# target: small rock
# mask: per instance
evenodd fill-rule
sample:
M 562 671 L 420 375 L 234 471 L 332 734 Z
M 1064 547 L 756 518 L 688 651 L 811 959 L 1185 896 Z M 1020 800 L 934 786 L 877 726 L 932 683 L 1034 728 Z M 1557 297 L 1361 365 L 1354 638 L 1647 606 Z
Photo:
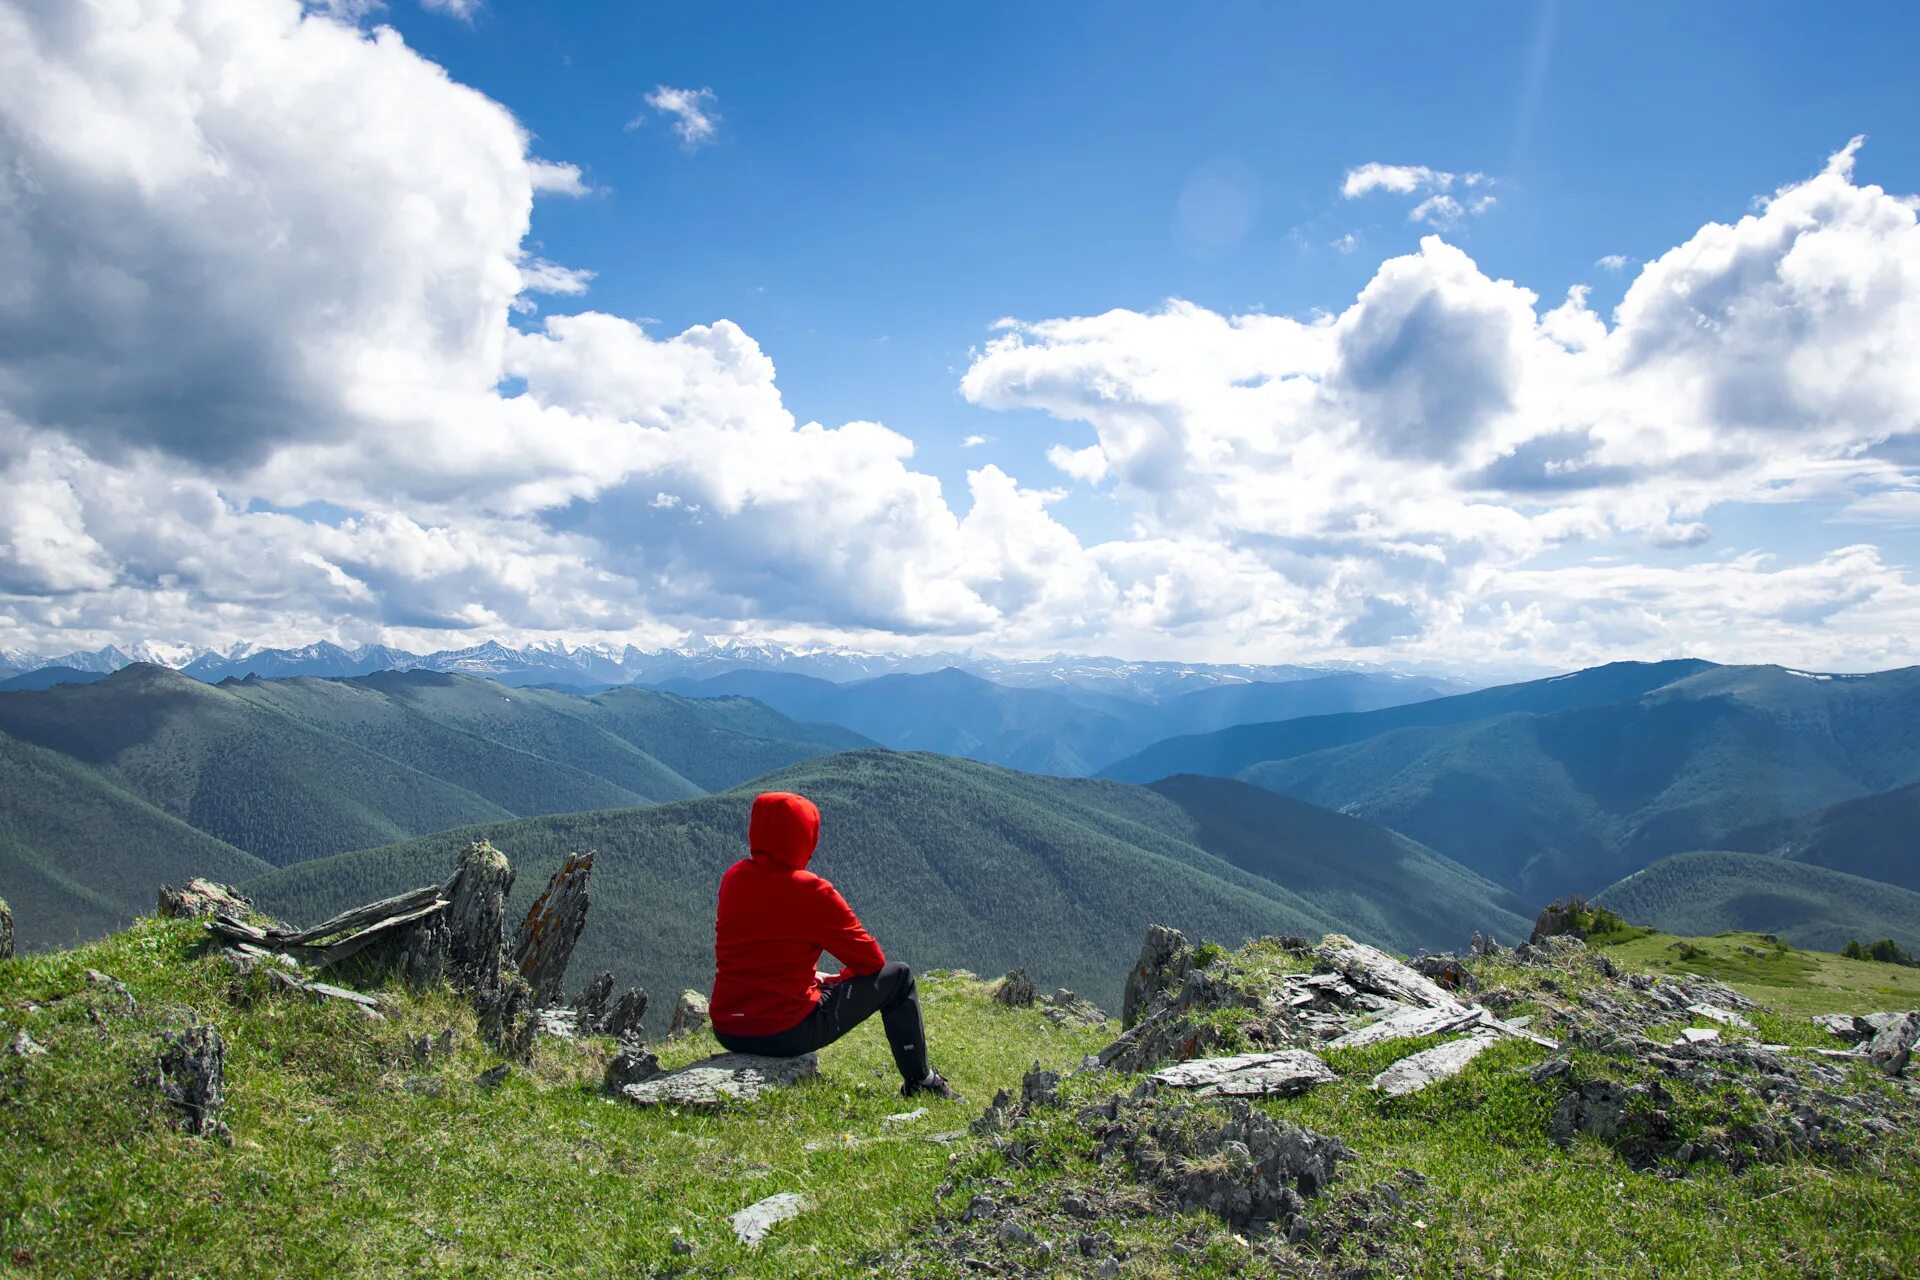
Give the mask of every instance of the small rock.
M 998 1003 L 1012 1007 L 1032 1007 L 1037 997 L 1035 986 L 1024 969 L 1015 969 L 1006 974 L 993 992 L 993 999 Z
M 708 999 L 696 991 L 688 989 L 681 992 L 671 1018 L 668 1034 L 673 1036 L 700 1031 L 708 1022 Z
M 610 972 L 603 972 L 588 983 L 574 1003 L 574 1007 L 578 1015 L 578 1026 L 586 1034 L 597 1034 L 611 1006 L 614 981 L 614 975 Z
M 1032 1234 L 1026 1227 L 1010 1219 L 1001 1223 L 995 1235 L 1001 1240 L 1010 1243 L 1026 1243 L 1032 1240 Z
M 511 1065 L 507 1063 L 501 1063 L 484 1071 L 475 1077 L 475 1082 L 479 1085 L 486 1088 L 495 1088 L 504 1082 L 511 1073 Z
M 1043 1069 L 1037 1061 L 1023 1077 L 1021 1106 L 1023 1111 L 1060 1106 L 1059 1088 L 1062 1079 L 1059 1073 Z
M 1720 1032 L 1714 1029 L 1698 1028 L 1683 1028 L 1680 1033 L 1680 1040 L 1675 1042 L 1682 1044 L 1702 1044 L 1716 1041 L 1720 1039 Z
M 29 1058 L 47 1055 L 48 1050 L 33 1038 L 28 1031 L 22 1029 L 9 1045 L 9 1052 L 22 1058 Z
M 892 1114 L 882 1117 L 882 1122 L 891 1125 L 904 1125 L 924 1117 L 928 1114 L 927 1108 L 922 1107 L 907 1112 Z
M 728 1221 L 739 1241 L 749 1247 L 757 1247 L 774 1226 L 797 1216 L 809 1207 L 808 1201 L 799 1193 L 783 1192 L 766 1198 L 732 1215 Z
M 637 1042 L 627 1040 L 609 1062 L 603 1076 L 603 1085 L 607 1092 L 617 1094 L 629 1085 L 638 1084 L 663 1074 L 656 1055 Z
M 983 1194 L 976 1194 L 970 1200 L 963 1214 L 963 1221 L 970 1223 L 993 1218 L 998 1213 L 999 1205 L 990 1197 Z
M 1115 1280 L 1121 1273 L 1120 1263 L 1110 1255 L 1096 1266 L 1093 1273 L 1095 1280 Z
M 691 1257 L 695 1251 L 693 1244 L 680 1236 L 674 1235 L 669 1242 L 669 1251 L 676 1256 Z
M 206 1023 L 198 1023 L 171 1037 L 163 1046 L 158 1062 L 157 1087 L 163 1098 L 178 1111 L 181 1125 L 194 1135 L 231 1139 L 230 1131 L 217 1115 L 224 1104 L 224 1073 L 226 1045 L 215 1027 Z

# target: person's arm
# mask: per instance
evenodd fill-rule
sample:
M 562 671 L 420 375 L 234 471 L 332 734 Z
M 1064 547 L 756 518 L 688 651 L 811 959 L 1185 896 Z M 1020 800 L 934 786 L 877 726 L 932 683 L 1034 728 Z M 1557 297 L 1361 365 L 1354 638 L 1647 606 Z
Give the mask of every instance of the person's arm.
M 824 881 L 820 882 L 819 933 L 814 941 L 843 964 L 841 972 L 822 980 L 823 985 L 878 972 L 886 962 L 882 949 L 861 923 L 845 900 L 831 884 Z

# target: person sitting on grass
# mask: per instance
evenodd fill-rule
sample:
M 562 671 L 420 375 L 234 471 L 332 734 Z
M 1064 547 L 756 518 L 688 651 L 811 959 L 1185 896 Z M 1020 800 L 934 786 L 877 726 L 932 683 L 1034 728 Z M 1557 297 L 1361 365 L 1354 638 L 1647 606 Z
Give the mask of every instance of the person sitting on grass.
M 903 1083 L 903 1098 L 924 1092 L 959 1101 L 947 1082 L 930 1067 L 916 985 L 909 966 L 888 960 L 832 883 L 806 870 L 819 841 L 821 815 L 812 801 L 792 793 L 765 793 L 753 801 L 748 836 L 750 856 L 733 864 L 721 878 L 715 927 L 716 974 L 710 998 L 710 1019 L 716 1039 L 729 1051 L 776 1057 L 795 1057 L 831 1044 L 878 1011 Z M 816 971 L 823 950 L 841 961 L 842 971 L 832 975 Z

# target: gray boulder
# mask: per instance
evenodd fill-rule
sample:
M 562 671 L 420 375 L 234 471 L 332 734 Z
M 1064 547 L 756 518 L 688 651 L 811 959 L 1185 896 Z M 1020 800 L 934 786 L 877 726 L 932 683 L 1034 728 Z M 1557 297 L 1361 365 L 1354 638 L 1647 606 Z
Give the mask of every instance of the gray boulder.
M 1197 1096 L 1257 1097 L 1298 1095 L 1319 1084 L 1333 1082 L 1339 1078 L 1316 1054 L 1303 1050 L 1284 1050 L 1270 1053 L 1256 1053 L 1187 1061 L 1154 1073 L 1149 1078 L 1160 1085 L 1192 1092 Z
M 1868 1057 L 1888 1075 L 1898 1077 L 1906 1073 L 1916 1051 L 1920 1049 L 1920 1011 L 1912 1011 L 1900 1015 L 1880 1028 L 1866 1046 Z
M 1454 1006 L 1447 1008 L 1402 1008 L 1391 1011 L 1375 1021 L 1345 1033 L 1329 1042 L 1329 1047 L 1344 1048 L 1361 1046 L 1394 1040 L 1465 1031 L 1483 1027 L 1494 1030 L 1500 1025 L 1491 1013 L 1481 1006 Z
M 688 989 L 682 991 L 676 1003 L 667 1033 L 671 1036 L 700 1031 L 708 1024 L 709 1016 L 708 999 L 698 992 Z
M 786 1087 L 819 1075 L 816 1055 L 809 1054 L 791 1058 L 771 1058 L 754 1055 L 725 1053 L 621 1087 L 618 1094 L 641 1106 L 719 1107 L 732 1103 L 753 1103 L 771 1089 Z
M 640 988 L 631 988 L 621 995 L 598 1023 L 596 1029 L 598 1033 L 618 1039 L 638 1036 L 649 1004 L 648 992 Z

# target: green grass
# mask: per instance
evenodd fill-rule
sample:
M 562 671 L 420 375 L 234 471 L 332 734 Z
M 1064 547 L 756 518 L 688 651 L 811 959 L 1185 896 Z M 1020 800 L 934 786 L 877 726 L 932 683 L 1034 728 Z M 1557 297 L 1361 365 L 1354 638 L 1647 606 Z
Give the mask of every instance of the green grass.
M 544 1040 L 535 1064 L 489 1092 L 472 1078 L 498 1060 L 476 1041 L 470 1013 L 451 997 L 395 998 L 396 1019 L 378 1024 L 340 1007 L 267 992 L 264 979 L 236 980 L 217 958 L 198 958 L 198 925 L 154 921 L 88 949 L 0 963 L 0 1024 L 29 1030 L 51 1053 L 29 1061 L 0 1058 L 0 1147 L 9 1154 L 0 1186 L 0 1265 L 43 1276 L 182 1275 L 643 1274 L 673 1267 L 672 1235 L 694 1242 L 702 1274 L 736 1265 L 756 1275 L 861 1275 L 857 1260 L 886 1250 L 926 1211 L 951 1149 L 929 1136 L 966 1127 L 980 1104 L 903 1102 L 877 1021 L 821 1054 L 823 1076 L 739 1114 L 646 1111 L 604 1099 L 597 1087 L 604 1042 L 577 1049 Z M 925 982 L 933 1057 L 959 1088 L 982 1100 L 1037 1059 L 1065 1069 L 1106 1039 L 1100 1031 L 1055 1029 L 1035 1012 L 994 1006 L 983 981 L 931 975 Z M 161 1027 L 193 1008 L 227 1038 L 230 1148 L 180 1134 L 137 1080 Z M 726 1216 L 779 1191 L 802 1191 L 817 1205 L 751 1256 L 732 1239 Z M 126 981 L 142 1008 L 94 1027 L 85 1006 L 111 1006 L 82 976 L 88 965 Z M 418 1068 L 407 1050 L 407 1035 L 456 1029 L 457 1059 Z M 716 1050 L 704 1034 L 660 1047 L 669 1066 Z M 881 1119 L 924 1104 L 930 1114 L 900 1128 Z
M 961 975 L 928 975 L 923 983 L 935 1059 L 970 1096 L 898 1129 L 882 1119 L 903 1110 L 879 1028 L 870 1025 L 822 1054 L 823 1078 L 730 1114 L 643 1111 L 604 1099 L 595 1087 L 605 1044 L 544 1042 L 534 1064 L 491 1092 L 472 1079 L 496 1060 L 475 1041 L 470 1013 L 452 996 L 387 994 L 394 1020 L 383 1024 L 233 977 L 217 959 L 200 956 L 196 925 L 152 920 L 91 948 L 0 963 L 0 1031 L 25 1027 L 52 1052 L 30 1061 L 0 1057 L 0 1268 L 36 1276 L 725 1275 L 751 1277 L 895 1275 L 969 1275 L 978 1271 L 922 1251 L 917 1232 L 985 1186 L 1050 1201 L 1075 1185 L 1114 1176 L 1092 1161 L 1092 1135 L 1073 1108 L 1131 1088 L 1135 1077 L 1100 1073 L 1067 1080 L 1068 1107 L 1026 1123 L 1022 1163 L 971 1137 L 946 1145 L 928 1139 L 964 1127 L 998 1086 L 1013 1087 L 1032 1061 L 1064 1071 L 1113 1029 L 1065 1030 L 990 1001 L 990 984 Z M 1920 1268 L 1920 1147 L 1910 1126 L 1849 1168 L 1803 1160 L 1733 1172 L 1697 1163 L 1678 1177 L 1632 1171 L 1614 1150 L 1584 1137 L 1564 1151 L 1546 1137 L 1558 1088 L 1523 1074 L 1549 1051 L 1521 1040 L 1498 1044 L 1458 1077 L 1407 1099 L 1385 1100 L 1366 1088 L 1372 1075 L 1429 1040 L 1326 1052 L 1341 1080 L 1303 1097 L 1262 1104 L 1278 1117 L 1339 1137 L 1357 1152 L 1329 1193 L 1334 1201 L 1411 1169 L 1427 1179 L 1386 1239 L 1382 1273 L 1423 1277 L 1750 1276 L 1905 1276 Z M 231 1147 L 183 1136 L 138 1080 L 157 1035 L 191 1008 L 217 1023 L 228 1041 Z M 1204 1214 L 1112 1215 L 1080 1229 L 1110 1231 L 1127 1254 L 1126 1277 L 1273 1275 L 1256 1248 Z M 750 1252 L 731 1240 L 727 1215 L 782 1190 L 804 1192 L 816 1206 Z M 1759 1105 L 1743 1088 L 1694 1093 L 1669 1081 L 1682 1133 L 1705 1132 Z M 1551 971 L 1494 961 L 1481 979 L 1523 990 L 1551 982 L 1561 997 L 1601 980 L 1584 966 Z M 459 1038 L 453 1062 L 415 1065 L 406 1037 L 451 1026 Z M 1235 961 L 1252 979 L 1300 965 L 1276 946 L 1256 943 Z M 1818 1044 L 1825 1034 L 1799 1016 L 1766 1014 L 1760 1034 Z M 142 1005 L 130 1016 L 83 976 L 88 965 L 125 980 Z M 1576 1052 L 1575 1073 L 1631 1078 L 1633 1066 Z M 662 1047 L 669 1065 L 712 1050 L 704 1035 Z M 1609 950 L 1627 964 L 1658 961 L 1650 937 Z M 1862 1065 L 1846 1090 L 1893 1088 Z M 1033 1274 L 1072 1274 L 1067 1253 Z M 670 1251 L 676 1235 L 695 1246 L 690 1258 Z
M 1607 947 L 1607 953 L 1624 966 L 1649 972 L 1675 974 L 1690 972 L 1719 980 L 1779 1012 L 1808 1015 L 1841 1012 L 1858 1014 L 1920 1007 L 1920 970 L 1870 961 L 1851 960 L 1835 954 L 1797 949 L 1758 933 L 1729 932 L 1709 937 L 1681 938 L 1659 931 Z

